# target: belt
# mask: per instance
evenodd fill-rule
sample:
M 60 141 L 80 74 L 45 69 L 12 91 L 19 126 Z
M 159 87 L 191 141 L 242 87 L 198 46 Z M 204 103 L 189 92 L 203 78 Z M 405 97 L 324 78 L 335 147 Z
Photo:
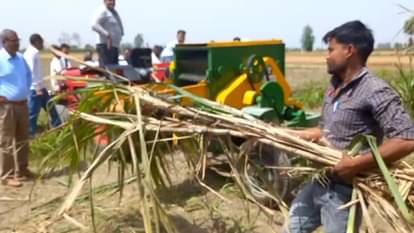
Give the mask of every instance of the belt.
M 20 105 L 27 104 L 27 100 L 25 99 L 26 100 L 21 100 L 17 101 L 9 100 L 8 99 L 4 97 L 0 97 L 0 104 L 13 104 Z

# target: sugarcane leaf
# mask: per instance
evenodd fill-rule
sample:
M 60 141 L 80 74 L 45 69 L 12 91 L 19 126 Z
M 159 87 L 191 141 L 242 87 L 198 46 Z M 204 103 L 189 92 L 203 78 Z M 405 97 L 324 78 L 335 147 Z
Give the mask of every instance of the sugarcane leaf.
M 413 218 L 409 211 L 407 206 L 403 199 L 401 194 L 398 190 L 398 185 L 397 187 L 396 183 L 392 177 L 379 151 L 379 149 L 376 142 L 376 138 L 372 136 L 368 135 L 365 135 L 366 139 L 370 146 L 375 159 L 376 160 L 381 172 L 382 173 L 390 191 L 401 213 L 405 220 L 411 224 L 413 224 L 414 223 Z
M 347 228 L 346 233 L 354 233 L 356 228 L 356 213 L 357 205 L 355 204 L 351 206 L 348 217 Z M 352 196 L 351 201 L 355 201 L 358 197 L 357 189 L 354 188 L 352 194 Z

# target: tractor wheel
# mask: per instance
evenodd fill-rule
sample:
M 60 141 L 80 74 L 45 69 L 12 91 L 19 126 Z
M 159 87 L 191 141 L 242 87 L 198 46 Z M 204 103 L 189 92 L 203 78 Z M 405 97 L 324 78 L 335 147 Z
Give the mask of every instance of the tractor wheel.
M 248 152 L 249 158 L 248 163 L 245 169 L 246 169 L 248 187 L 256 200 L 263 204 L 269 205 L 272 204 L 272 199 L 264 192 L 266 192 L 277 198 L 284 199 L 287 195 L 289 191 L 289 181 L 288 176 L 281 173 L 280 170 L 275 169 L 274 167 L 287 167 L 292 166 L 286 152 L 278 150 L 271 146 L 259 143 L 255 143 Z

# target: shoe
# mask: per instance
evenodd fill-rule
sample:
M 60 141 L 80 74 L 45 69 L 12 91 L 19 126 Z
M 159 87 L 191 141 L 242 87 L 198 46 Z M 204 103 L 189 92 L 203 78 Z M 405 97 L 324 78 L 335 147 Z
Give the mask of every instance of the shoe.
M 4 185 L 15 188 L 22 187 L 23 185 L 18 179 L 14 178 L 4 178 L 6 179 L 2 179 L 1 182 Z
M 18 180 L 20 181 L 24 181 L 33 180 L 37 178 L 39 176 L 35 173 L 34 173 L 28 169 L 24 169 L 20 171 L 19 170 L 17 177 Z

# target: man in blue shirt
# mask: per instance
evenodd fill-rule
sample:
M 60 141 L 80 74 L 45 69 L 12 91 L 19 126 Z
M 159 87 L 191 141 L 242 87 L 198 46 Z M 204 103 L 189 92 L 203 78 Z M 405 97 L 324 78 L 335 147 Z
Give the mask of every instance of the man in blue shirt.
M 12 187 L 18 187 L 23 186 L 19 178 L 33 178 L 34 174 L 28 170 L 29 136 L 29 117 L 27 99 L 30 93 L 30 87 L 32 82 L 30 70 L 22 55 L 18 52 L 19 48 L 19 39 L 16 32 L 12 30 L 7 29 L 2 31 L 1 36 L 4 48 L 0 49 L 0 173 L 2 184 Z

